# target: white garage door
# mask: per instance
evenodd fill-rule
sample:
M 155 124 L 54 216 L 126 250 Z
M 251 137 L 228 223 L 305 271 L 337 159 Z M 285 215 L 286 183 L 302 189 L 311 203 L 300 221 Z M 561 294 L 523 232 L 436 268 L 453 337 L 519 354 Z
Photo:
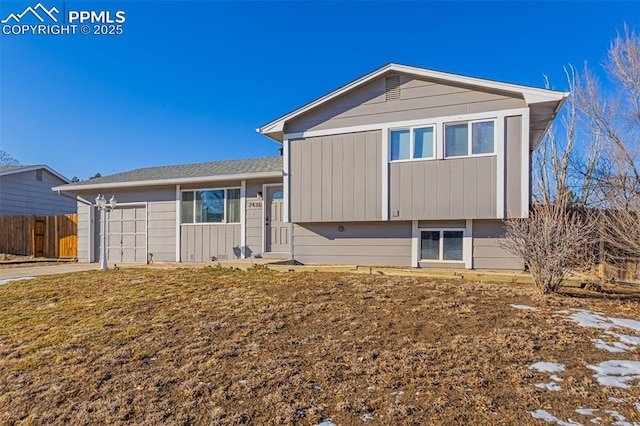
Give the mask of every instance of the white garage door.
M 107 236 L 108 261 L 111 263 L 147 263 L 146 230 L 147 221 L 146 218 L 146 206 L 119 206 L 109 213 Z

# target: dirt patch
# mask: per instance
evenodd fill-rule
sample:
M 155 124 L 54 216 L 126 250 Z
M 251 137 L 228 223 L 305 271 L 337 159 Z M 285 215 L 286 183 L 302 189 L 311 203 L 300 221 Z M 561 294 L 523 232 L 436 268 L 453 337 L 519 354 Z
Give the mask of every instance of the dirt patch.
M 211 267 L 176 269 L 131 269 L 96 271 L 46 277 L 0 286 L 0 424 L 90 424 L 94 423 L 173 424 L 316 424 L 329 419 L 336 424 L 545 424 L 541 410 L 564 422 L 570 419 L 586 424 L 598 416 L 604 424 L 617 420 L 612 411 L 632 422 L 640 422 L 640 380 L 630 380 L 627 388 L 602 385 L 590 367 L 612 360 L 640 361 L 638 345 L 616 354 L 595 346 L 594 341 L 617 326 L 612 319 L 610 330 L 582 326 L 569 319 L 573 312 L 600 312 L 601 316 L 640 320 L 638 295 L 631 292 L 620 298 L 573 288 L 564 296 L 538 299 L 529 285 L 411 277 L 321 273 L 287 273 L 258 268 L 246 272 Z M 543 362 L 563 365 L 563 371 L 540 371 L 530 366 Z M 640 338 L 640 331 L 624 330 L 624 336 Z M 552 380 L 560 389 L 536 386 Z

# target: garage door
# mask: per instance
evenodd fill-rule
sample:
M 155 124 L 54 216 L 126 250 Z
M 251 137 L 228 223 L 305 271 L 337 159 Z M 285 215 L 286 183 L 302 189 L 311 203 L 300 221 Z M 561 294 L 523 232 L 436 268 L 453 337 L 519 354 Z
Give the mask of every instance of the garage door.
M 109 213 L 107 236 L 108 262 L 112 263 L 147 263 L 146 238 L 146 206 L 119 206 Z

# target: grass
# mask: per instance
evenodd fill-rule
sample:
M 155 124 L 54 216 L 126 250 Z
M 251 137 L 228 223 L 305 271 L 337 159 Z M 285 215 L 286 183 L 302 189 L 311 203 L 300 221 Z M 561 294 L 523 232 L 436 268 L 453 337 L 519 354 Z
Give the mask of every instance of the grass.
M 594 347 L 591 339 L 601 336 L 601 330 L 579 327 L 553 314 L 562 309 L 582 308 L 640 321 L 640 294 L 594 294 L 578 288 L 567 289 L 565 294 L 542 299 L 534 296 L 531 284 L 477 281 L 467 279 L 310 272 L 279 272 L 260 267 L 245 271 L 206 267 L 175 269 L 138 268 L 57 275 L 0 286 L 0 424 L 92 424 L 96 423 L 169 424 L 315 424 L 327 417 L 337 424 L 372 424 L 536 424 L 529 412 L 544 408 L 562 419 L 584 420 L 574 410 L 579 407 L 616 410 L 630 421 L 640 422 L 640 411 L 632 403 L 640 401 L 640 382 L 627 389 L 600 386 L 586 366 L 610 359 L 640 360 L 638 350 L 615 355 Z M 548 376 L 527 368 L 537 361 L 562 362 L 567 368 L 560 393 L 534 387 Z M 513 309 L 510 303 L 537 306 L 539 311 Z M 603 413 L 603 423 L 616 419 Z M 612 402 L 609 398 L 623 398 L 625 402 Z

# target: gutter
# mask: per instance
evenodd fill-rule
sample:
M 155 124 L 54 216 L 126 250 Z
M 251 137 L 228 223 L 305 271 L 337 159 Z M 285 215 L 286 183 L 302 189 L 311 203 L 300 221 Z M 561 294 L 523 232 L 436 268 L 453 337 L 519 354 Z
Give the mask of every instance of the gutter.
M 283 178 L 283 171 L 267 172 L 248 174 L 222 175 L 214 176 L 204 176 L 191 178 L 158 179 L 154 180 L 140 181 L 120 182 L 104 183 L 77 185 L 63 185 L 52 188 L 55 191 L 79 191 L 105 189 L 124 188 L 158 186 L 170 186 L 180 184 L 202 183 L 211 182 L 221 182 L 233 180 L 245 180 L 267 178 Z
M 78 201 L 84 204 L 90 206 L 94 204 L 90 202 L 82 197 L 75 195 L 65 193 L 61 190 L 57 190 L 58 195 L 71 199 L 75 200 L 73 201 Z M 54 187 L 52 190 L 56 190 Z

